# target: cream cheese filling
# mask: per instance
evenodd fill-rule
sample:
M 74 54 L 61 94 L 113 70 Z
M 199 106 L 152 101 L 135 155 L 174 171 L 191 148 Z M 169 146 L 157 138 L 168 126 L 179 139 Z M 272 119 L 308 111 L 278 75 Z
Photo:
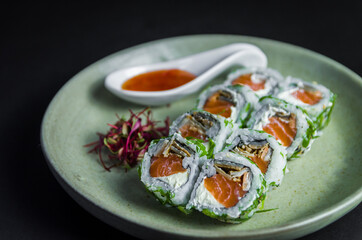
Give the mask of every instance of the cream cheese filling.
M 195 203 L 212 207 L 220 208 L 224 208 L 224 206 L 216 200 L 212 194 L 205 188 L 204 183 L 204 179 L 199 186 L 196 191 L 195 197 L 194 199 Z
M 189 174 L 189 170 L 187 170 L 187 171 L 174 174 L 173 174 L 169 176 L 162 177 L 158 177 L 156 178 L 162 181 L 165 182 L 171 186 L 174 189 L 178 188 L 185 184 L 187 182 Z

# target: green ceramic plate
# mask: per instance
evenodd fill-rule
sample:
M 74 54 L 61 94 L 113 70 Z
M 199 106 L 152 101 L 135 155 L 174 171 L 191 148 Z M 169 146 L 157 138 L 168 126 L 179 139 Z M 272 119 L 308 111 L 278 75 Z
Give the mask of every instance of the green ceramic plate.
M 49 106 L 43 120 L 41 137 L 43 149 L 50 167 L 58 180 L 71 196 L 86 209 L 99 218 L 119 229 L 142 238 L 174 237 L 179 238 L 209 238 L 232 239 L 295 238 L 315 231 L 338 219 L 359 204 L 362 199 L 362 168 L 361 129 L 360 120 L 362 116 L 362 81 L 360 77 L 342 65 L 326 57 L 302 48 L 270 40 L 248 37 L 228 35 L 198 35 L 166 39 L 144 44 L 118 52 L 91 65 L 72 78 L 56 95 Z M 310 152 L 302 158 L 288 163 L 289 172 L 279 188 L 268 193 L 264 208 L 278 208 L 278 210 L 257 214 L 247 222 L 237 225 L 226 224 L 197 213 L 185 215 L 177 210 L 163 206 L 148 194 L 139 179 L 135 168 L 126 173 L 121 168 L 106 172 L 99 163 L 96 155 L 88 154 L 83 145 L 97 139 L 96 132 L 104 132 L 108 130 L 106 123 L 114 123 L 116 119 L 115 114 L 126 115 L 129 108 L 138 111 L 144 107 L 126 102 L 114 96 L 104 88 L 103 82 L 106 75 L 119 68 L 174 59 L 235 42 L 243 42 L 255 44 L 265 52 L 269 60 L 269 66 L 278 70 L 285 76 L 290 75 L 310 81 L 316 81 L 326 86 L 338 95 L 331 122 L 320 138 L 316 140 Z M 163 120 L 167 115 L 173 120 L 180 114 L 194 107 L 196 94 L 166 106 L 152 108 L 155 120 Z

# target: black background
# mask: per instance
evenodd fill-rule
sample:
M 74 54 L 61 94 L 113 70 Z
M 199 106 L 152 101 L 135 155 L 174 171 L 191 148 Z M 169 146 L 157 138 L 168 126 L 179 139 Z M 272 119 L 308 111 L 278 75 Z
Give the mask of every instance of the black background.
M 114 52 L 148 41 L 175 36 L 197 34 L 218 33 L 248 35 L 273 39 L 298 45 L 323 54 L 345 65 L 361 76 L 362 70 L 361 60 L 362 26 L 361 1 L 333 3 L 295 1 L 291 3 L 271 1 L 251 5 L 242 1 L 200 1 L 196 2 L 178 1 L 118 2 L 88 2 L 57 5 L 50 2 L 46 4 L 22 3 L 1 6 L 0 69 L 0 108 L 1 157 L 0 170 L 0 239 L 124 239 L 129 236 L 105 224 L 92 216 L 73 201 L 60 186 L 50 172 L 41 151 L 39 134 L 42 117 L 51 99 L 67 80 L 88 65 Z M 321 230 L 301 239 L 362 239 L 361 205 L 341 219 Z

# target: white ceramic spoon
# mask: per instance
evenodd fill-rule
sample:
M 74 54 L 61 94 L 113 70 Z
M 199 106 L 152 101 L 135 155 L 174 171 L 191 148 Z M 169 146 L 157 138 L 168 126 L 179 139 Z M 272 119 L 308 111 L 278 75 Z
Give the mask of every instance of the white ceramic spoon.
M 143 105 L 153 106 L 166 104 L 198 91 L 207 83 L 232 65 L 241 65 L 245 67 L 267 67 L 267 58 L 263 52 L 254 45 L 241 43 L 226 45 L 225 46 L 171 61 L 164 62 L 121 69 L 108 75 L 105 80 L 105 87 L 111 92 L 117 96 L 125 100 Z M 164 70 L 167 69 L 180 69 L 191 73 L 197 76 L 195 79 L 179 87 L 173 89 L 161 91 L 132 91 L 122 89 L 122 84 L 127 80 L 142 73 L 159 70 Z

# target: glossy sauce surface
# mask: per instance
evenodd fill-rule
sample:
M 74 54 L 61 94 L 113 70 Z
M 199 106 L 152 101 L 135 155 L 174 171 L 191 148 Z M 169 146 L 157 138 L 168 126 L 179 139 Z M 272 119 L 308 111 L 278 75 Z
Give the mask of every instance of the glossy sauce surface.
M 252 81 L 252 74 L 247 74 L 240 76 L 232 81 L 232 85 L 246 85 L 250 87 L 253 91 L 256 91 L 261 90 L 265 88 L 265 80 L 260 82 L 261 83 L 256 83 Z
M 212 194 L 217 201 L 227 208 L 229 208 L 235 206 L 238 202 L 246 193 L 242 188 L 240 183 L 235 182 L 229 179 L 228 179 L 220 174 L 215 174 L 215 175 L 209 178 L 205 178 L 204 181 L 204 185 L 207 190 Z
M 161 70 L 144 73 L 133 77 L 124 82 L 121 88 L 125 90 L 138 91 L 163 91 L 172 89 L 184 85 L 197 77 L 193 74 L 179 69 L 169 69 L 167 70 Z
M 183 172 L 188 171 L 182 167 L 182 158 L 178 156 L 173 154 L 170 154 L 166 157 L 162 156 L 156 157 L 156 156 L 152 158 L 152 161 L 151 166 L 149 171 L 152 178 L 153 177 L 164 177 Z
M 181 136 L 185 138 L 188 137 L 192 137 L 206 141 L 207 140 L 207 136 L 203 133 L 199 131 L 196 127 L 191 125 L 185 124 L 179 130 L 181 134 Z
M 234 106 L 231 102 L 224 100 L 220 98 L 220 94 L 221 93 L 217 92 L 210 96 L 203 107 L 204 110 L 213 114 L 221 115 L 222 116 L 227 118 L 231 116 L 232 109 L 230 108 Z
M 318 103 L 322 98 L 322 93 L 319 91 L 309 91 L 302 89 L 301 89 L 292 93 L 291 95 L 297 99 L 309 105 L 314 105 Z

